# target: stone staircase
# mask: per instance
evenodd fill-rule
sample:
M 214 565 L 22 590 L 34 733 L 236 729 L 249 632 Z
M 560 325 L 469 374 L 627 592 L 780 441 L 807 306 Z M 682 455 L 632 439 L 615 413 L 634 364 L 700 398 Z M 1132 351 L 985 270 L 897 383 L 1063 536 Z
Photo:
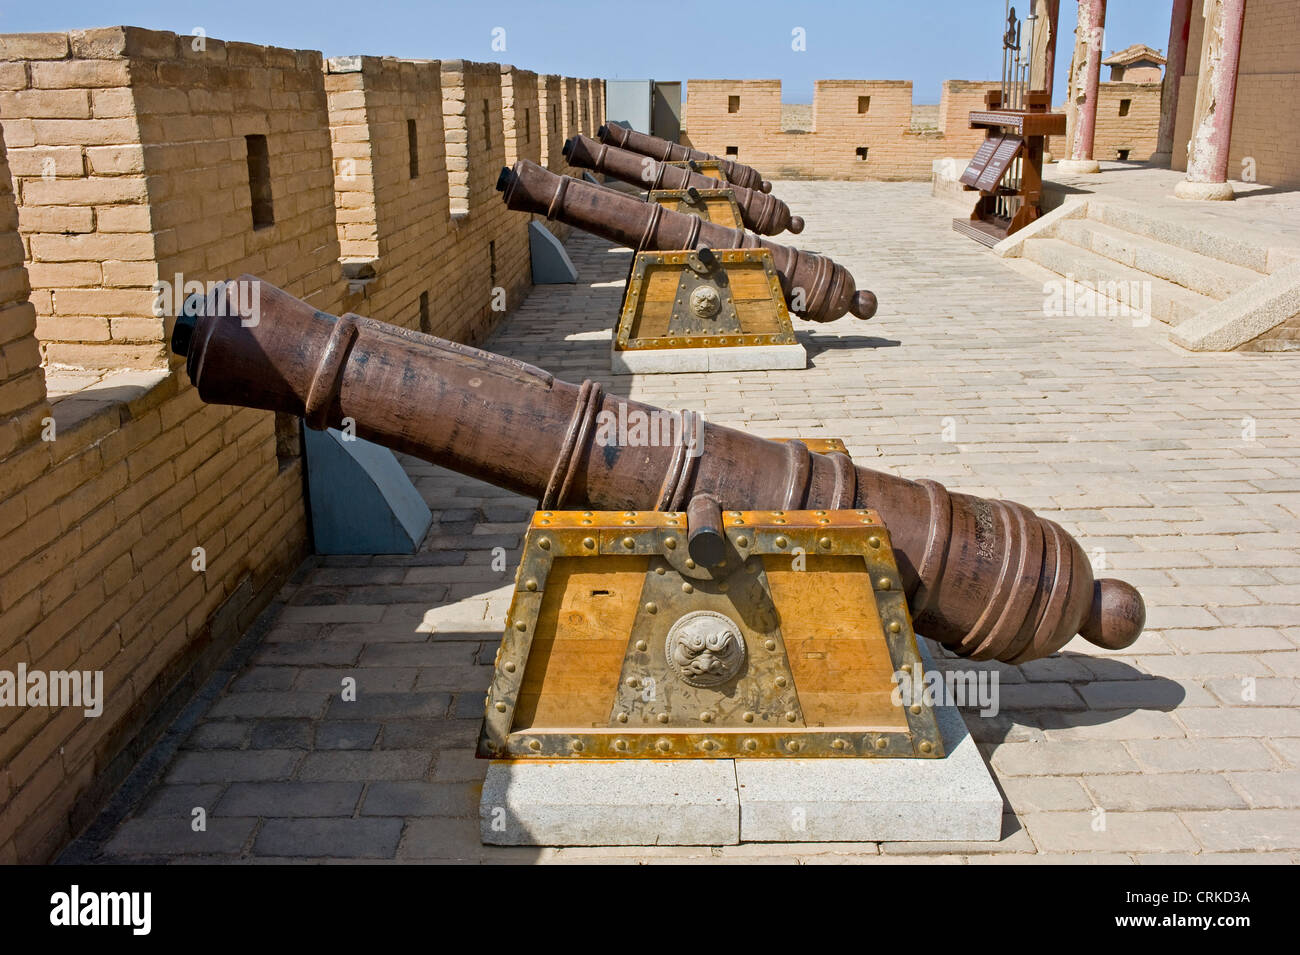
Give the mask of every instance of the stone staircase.
M 1280 249 L 1245 237 L 1164 218 L 1124 201 L 1090 198 L 1062 206 L 994 247 L 997 254 L 1030 262 L 1126 306 L 1170 327 L 1171 340 L 1194 350 L 1287 350 L 1300 349 L 1300 250 Z

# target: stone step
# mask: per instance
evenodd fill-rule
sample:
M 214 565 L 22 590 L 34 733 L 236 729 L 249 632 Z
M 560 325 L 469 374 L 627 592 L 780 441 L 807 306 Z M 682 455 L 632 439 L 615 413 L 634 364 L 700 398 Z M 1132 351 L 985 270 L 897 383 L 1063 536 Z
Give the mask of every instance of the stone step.
M 1220 301 L 1262 279 L 1261 273 L 1173 245 L 1145 235 L 1141 235 L 1089 218 L 1061 220 L 1055 231 L 1056 237 L 1127 266 Z
M 1216 300 L 1120 263 L 1114 260 L 1059 238 L 1037 237 L 1024 242 L 1022 256 L 1076 282 L 1087 283 L 1109 298 L 1148 313 L 1153 319 L 1175 326 L 1214 305 Z
M 1104 224 L 1212 259 L 1264 274 L 1277 267 L 1277 263 L 1270 264 L 1270 248 L 1261 242 L 1233 234 L 1230 227 L 1209 231 L 1189 222 L 1172 220 L 1125 202 L 1094 201 L 1089 202 L 1088 217 Z

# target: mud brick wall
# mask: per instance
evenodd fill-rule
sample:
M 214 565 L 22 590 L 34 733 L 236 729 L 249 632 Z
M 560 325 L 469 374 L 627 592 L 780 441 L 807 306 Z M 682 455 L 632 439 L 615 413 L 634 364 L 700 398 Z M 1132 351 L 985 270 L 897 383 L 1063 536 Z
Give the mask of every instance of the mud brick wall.
M 690 80 L 688 86 L 684 143 L 724 157 L 733 146 L 734 157 L 773 178 L 871 180 L 922 180 L 930 177 L 932 159 L 973 153 L 984 134 L 968 127 L 968 111 L 982 107 L 984 94 L 994 83 L 949 81 L 944 84 L 938 131 L 912 129 L 912 84 L 904 81 L 823 80 L 815 84 L 811 130 L 782 129 L 781 83 L 775 80 Z
M 447 143 L 443 126 L 442 68 L 440 62 L 371 57 L 346 57 L 327 61 L 325 78 L 334 146 L 334 181 L 337 229 L 346 272 L 363 277 L 346 303 L 346 309 L 417 330 L 447 334 L 434 299 L 451 241 Z M 421 294 L 426 295 L 427 327 L 421 328 Z M 415 133 L 413 158 L 411 131 Z
M 109 49 L 84 36 L 53 33 L 9 36 L 0 40 L 0 124 L 4 124 L 24 252 L 32 285 L 31 303 L 36 308 L 39 340 L 47 362 L 84 367 L 164 367 L 163 324 L 150 313 L 157 252 L 151 226 L 140 130 L 130 84 L 131 59 L 104 55 Z
M 95 812 L 156 734 L 267 603 L 307 551 L 300 462 L 268 413 L 203 404 L 176 362 L 160 358 L 171 320 L 152 315 L 150 285 L 158 276 L 205 280 L 254 270 L 328 310 L 341 304 L 327 115 L 319 54 L 208 41 L 196 51 L 191 38 L 122 27 L 66 34 L 0 38 L 9 82 L 25 76 L 24 94 L 58 78 L 73 112 L 91 111 L 47 126 L 40 116 L 13 118 L 16 101 L 30 114 L 51 108 L 41 95 L 8 99 L 2 131 L 17 135 L 26 169 L 53 149 L 57 173 L 52 180 L 15 171 L 29 215 L 24 247 L 4 242 L 2 409 L 6 434 L 20 437 L 0 446 L 6 489 L 0 508 L 0 668 L 103 671 L 103 715 L 89 719 L 78 709 L 0 707 L 0 862 L 48 860 Z M 150 369 L 107 376 L 102 384 L 52 402 L 53 441 L 32 431 L 46 397 L 34 389 L 33 340 L 16 268 L 20 254 L 34 255 L 35 301 L 83 296 L 89 316 L 114 328 L 121 312 L 150 339 Z M 81 216 L 80 254 L 54 281 L 36 225 L 50 209 Z M 275 223 L 254 230 L 245 135 L 266 135 Z M 57 311 L 35 329 L 57 333 L 65 316 Z M 13 218 L 13 196 L 0 195 L 0 220 Z M 202 547 L 207 568 L 195 570 L 194 548 Z M 92 346 L 117 350 L 112 338 Z M 70 282 L 79 263 L 87 275 Z
M 1241 179 L 1244 171 L 1252 165 L 1256 181 L 1273 186 L 1300 187 L 1300 47 L 1295 40 L 1300 34 L 1300 5 L 1292 0 L 1251 0 L 1246 6 L 1231 136 L 1228 178 Z M 1187 148 L 1191 134 L 1205 23 L 1201 4 L 1192 4 L 1186 69 L 1180 85 L 1171 164 L 1173 169 L 1186 170 Z
M 18 448 L 35 440 L 50 410 L 46 395 L 45 379 L 36 334 L 36 312 L 29 300 L 29 282 L 24 263 L 24 248 L 18 232 L 18 217 L 3 140 L 0 140 L 0 460 Z M 5 487 L 6 498 L 0 505 L 0 528 L 13 529 L 5 523 L 14 506 Z M 7 797 L 0 773 L 0 804 Z

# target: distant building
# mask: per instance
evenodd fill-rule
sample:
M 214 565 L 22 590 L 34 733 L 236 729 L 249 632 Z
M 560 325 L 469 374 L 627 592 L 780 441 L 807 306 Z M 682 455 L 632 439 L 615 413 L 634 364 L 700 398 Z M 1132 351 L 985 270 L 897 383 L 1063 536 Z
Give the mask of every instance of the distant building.
M 1111 67 L 1110 82 L 1147 83 L 1160 83 L 1162 79 L 1162 68 L 1167 59 L 1157 50 L 1143 44 L 1134 44 L 1109 56 L 1102 61 L 1103 65 Z

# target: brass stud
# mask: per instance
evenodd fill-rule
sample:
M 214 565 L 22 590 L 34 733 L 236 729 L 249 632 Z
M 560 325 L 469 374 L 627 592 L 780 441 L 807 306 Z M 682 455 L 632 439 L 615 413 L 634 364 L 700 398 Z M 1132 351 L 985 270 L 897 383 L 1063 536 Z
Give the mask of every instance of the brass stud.
M 889 631 L 896 634 L 901 631 L 901 624 L 897 621 L 891 621 L 888 626 Z
M 799 742 L 791 740 L 786 743 L 786 750 L 792 753 L 797 752 L 799 748 Z
M 786 686 L 787 682 L 786 677 L 779 675 L 775 678 L 774 682 L 777 687 L 782 687 Z
M 712 751 L 717 748 L 718 748 L 718 744 L 714 741 L 710 739 L 703 742 L 702 747 L 705 751 Z
M 742 718 L 745 722 L 750 723 L 754 722 L 755 714 L 751 711 L 747 711 L 743 713 Z
M 496 711 L 503 713 L 507 711 L 507 705 L 503 702 L 497 702 L 495 706 Z
M 825 549 L 829 549 L 832 543 L 829 537 L 824 537 L 819 540 L 819 546 Z
M 645 609 L 649 614 L 653 614 L 657 613 L 658 608 L 656 602 L 649 602 L 645 604 Z
M 541 747 L 541 742 L 535 739 L 533 739 L 528 741 L 528 748 L 535 752 L 540 751 Z
M 578 739 L 574 739 L 570 745 L 573 752 L 582 752 L 584 749 L 584 745 L 582 741 Z
M 643 640 L 638 640 L 635 645 L 635 649 L 639 652 L 645 652 L 647 648 L 647 643 Z
M 525 583 L 525 588 L 527 591 L 534 592 L 538 590 L 538 582 L 534 579 L 528 579 Z
M 788 544 L 787 539 L 783 536 L 779 536 L 774 541 L 775 545 L 779 548 L 785 548 Z
M 774 651 L 776 648 L 776 644 L 775 640 L 767 639 L 764 644 L 765 649 L 769 651 Z
M 687 594 L 693 593 L 694 589 L 693 585 L 688 582 L 684 582 L 681 587 L 682 591 Z
M 544 512 L 542 512 L 542 516 L 548 518 L 553 516 L 552 512 L 548 511 Z
M 877 588 L 886 592 L 892 588 L 892 581 L 886 577 L 880 577 L 877 582 Z
M 710 711 L 705 711 L 700 714 L 700 720 L 705 723 L 710 723 L 713 719 L 713 715 Z
M 796 722 L 797 718 L 797 714 L 792 711 L 787 711 L 784 715 L 786 721 L 791 723 Z
M 915 715 L 922 713 L 922 708 L 920 704 L 913 704 L 910 708 L 910 712 Z
M 521 620 L 515 624 L 516 629 L 521 632 L 526 631 L 527 627 L 526 622 Z
M 656 748 L 663 752 L 666 752 L 671 749 L 671 741 L 662 738 L 656 742 Z
M 912 670 L 912 663 L 904 663 L 901 668 L 903 672 L 911 674 Z
M 879 750 L 887 749 L 888 744 L 887 739 L 880 737 L 876 739 L 874 746 Z
M 595 547 L 596 543 L 594 539 L 589 537 L 583 539 L 583 544 L 584 548 L 591 549 Z
M 513 661 L 509 661 L 504 664 L 504 668 L 507 673 L 512 673 L 516 671 L 516 665 Z
M 837 737 L 832 743 L 832 747 L 837 750 L 844 750 L 848 745 L 846 740 Z
M 677 542 L 674 537 L 667 537 L 664 542 L 665 547 L 671 550 L 676 548 Z
M 749 538 L 745 536 L 741 536 L 737 538 L 736 544 L 741 547 L 749 547 Z
M 551 542 L 549 538 L 543 537 L 538 539 L 538 547 L 544 550 L 549 550 L 551 546 Z
M 752 738 L 744 740 L 744 748 L 748 751 L 755 751 L 758 747 L 758 741 Z
M 628 714 L 625 712 L 619 712 L 617 715 L 617 721 L 621 723 L 626 723 L 628 720 Z
M 630 536 L 624 538 L 622 542 L 624 548 L 629 549 L 633 549 L 635 546 L 635 540 Z
M 868 538 L 868 542 L 869 546 L 873 548 L 878 548 L 881 544 L 881 539 L 877 536 L 873 535 Z
M 933 750 L 933 746 L 929 740 L 923 740 L 919 746 L 920 751 L 924 753 L 929 753 Z
M 814 512 L 818 516 L 824 516 L 826 515 L 826 511 L 824 510 L 818 510 Z
M 659 566 L 655 568 L 656 575 L 664 575 L 666 571 L 664 567 Z
M 669 715 L 666 713 L 660 713 L 657 717 L 658 722 L 661 724 L 667 724 L 669 721 Z
M 615 748 L 620 751 L 625 751 L 628 745 L 626 740 L 620 738 L 615 741 Z
M 696 562 L 692 559 L 688 558 L 685 562 L 685 566 L 689 569 L 696 569 Z
M 639 679 L 633 676 L 629 676 L 625 681 L 625 685 L 631 688 L 635 688 L 639 686 Z

